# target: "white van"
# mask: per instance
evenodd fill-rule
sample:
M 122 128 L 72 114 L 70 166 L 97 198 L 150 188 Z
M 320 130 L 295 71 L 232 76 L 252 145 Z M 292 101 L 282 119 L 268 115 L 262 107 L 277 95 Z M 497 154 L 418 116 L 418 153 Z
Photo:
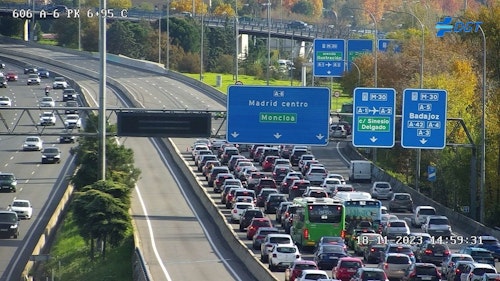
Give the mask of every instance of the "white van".
M 436 211 L 434 207 L 430 206 L 417 206 L 413 215 L 411 219 L 411 225 L 417 227 L 421 227 L 422 224 L 426 222 L 427 217 L 432 215 L 436 215 Z
M 372 162 L 367 160 L 351 160 L 350 162 L 349 179 L 352 182 L 363 181 L 367 182 L 371 182 L 372 172 Z

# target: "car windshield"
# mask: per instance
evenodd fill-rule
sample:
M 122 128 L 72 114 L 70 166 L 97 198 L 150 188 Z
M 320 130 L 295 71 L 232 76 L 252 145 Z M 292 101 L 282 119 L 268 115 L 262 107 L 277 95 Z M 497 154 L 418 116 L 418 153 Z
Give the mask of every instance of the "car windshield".
M 303 270 L 312 269 L 316 269 L 316 266 L 313 264 L 296 264 L 294 268 L 297 269 Z
M 497 245 L 499 244 L 498 240 L 494 239 L 489 239 L 489 238 L 487 239 L 483 238 L 482 240 L 482 244 L 487 245 Z
M 11 100 L 7 97 L 0 97 L 0 100 L 3 101 L 8 101 Z
M 408 257 L 403 255 L 401 256 L 391 256 L 387 257 L 387 263 L 394 264 L 409 264 L 410 262 Z
M 343 247 L 341 246 L 323 246 L 323 252 L 326 253 L 343 253 L 345 252 Z
M 16 222 L 17 220 L 17 218 L 15 214 L 11 213 L 0 213 L 0 221 L 3 222 Z
M 314 273 L 309 273 L 304 276 L 304 280 L 317 280 L 327 278 L 325 275 L 326 274 Z
M 420 209 L 419 214 L 422 215 L 435 215 L 435 210 L 431 209 Z
M 357 261 L 344 261 L 342 262 L 340 267 L 345 268 L 357 268 L 361 267 L 361 264 Z
M 378 188 L 390 188 L 390 185 L 386 183 L 377 183 L 375 187 Z
M 365 271 L 362 276 L 362 277 L 364 281 L 373 280 L 386 280 L 385 274 L 382 272 L 377 272 Z
M 296 248 L 294 247 L 278 247 L 276 250 L 277 252 L 282 253 L 294 253 L 296 252 Z
M 410 196 L 408 195 L 395 195 L 394 198 L 396 200 L 409 200 L 410 198 Z
M 40 140 L 37 138 L 28 138 L 27 137 L 26 142 L 37 142 Z
M 286 244 L 291 242 L 290 238 L 286 237 L 270 237 L 269 241 L 270 243 L 279 244 Z
M 416 268 L 416 274 L 419 275 L 432 275 L 432 276 L 436 275 L 436 268 L 429 266 L 419 266 L 417 267 Z
M 44 153 L 57 153 L 60 151 L 56 148 L 45 148 L 44 151 Z
M 492 268 L 477 268 L 473 270 L 473 274 L 477 276 L 482 276 L 486 273 L 496 273 L 496 270 Z
M 17 207 L 29 207 L 29 203 L 28 202 L 20 201 L 17 201 L 13 202 L 12 206 Z
M 447 219 L 443 218 L 441 219 L 433 219 L 429 220 L 429 224 L 440 225 L 447 225 L 449 224 Z
M 406 227 L 406 224 L 403 222 L 393 221 L 395 222 L 391 222 L 390 225 L 390 227 Z
M 258 235 L 265 236 L 269 234 L 277 233 L 280 231 L 276 230 L 263 230 L 258 233 L 260 234 Z
M 256 226 L 262 227 L 263 226 L 271 226 L 270 222 L 266 220 L 257 220 L 255 221 L 254 221 L 253 225 Z
M 13 175 L 10 175 L 0 174 L 0 180 L 12 180 L 14 178 Z
M 315 204 L 309 206 L 309 221 L 312 223 L 339 223 L 341 219 L 342 215 L 342 207 L 337 205 L 321 204 Z
M 473 256 L 477 258 L 478 257 L 491 257 L 491 253 L 488 251 L 473 251 L 472 253 L 471 251 L 471 256 Z
M 65 81 L 63 77 L 55 77 L 54 81 L 55 80 L 57 82 L 64 82 Z

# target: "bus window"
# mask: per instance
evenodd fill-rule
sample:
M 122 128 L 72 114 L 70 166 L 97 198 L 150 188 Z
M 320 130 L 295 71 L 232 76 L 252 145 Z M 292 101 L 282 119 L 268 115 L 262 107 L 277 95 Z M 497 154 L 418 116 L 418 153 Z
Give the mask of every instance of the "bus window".
M 342 208 L 338 206 L 332 205 L 309 205 L 309 221 L 312 223 L 337 223 L 341 222 L 342 214 Z

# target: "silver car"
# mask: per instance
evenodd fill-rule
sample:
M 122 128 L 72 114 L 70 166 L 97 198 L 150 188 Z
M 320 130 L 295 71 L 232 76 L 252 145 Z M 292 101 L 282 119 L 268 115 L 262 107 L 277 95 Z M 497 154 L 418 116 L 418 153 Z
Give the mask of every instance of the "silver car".
M 373 183 L 370 193 L 373 198 L 376 199 L 387 199 L 391 198 L 392 194 L 392 188 L 389 182 L 380 182 L 378 181 Z
M 392 278 L 401 280 L 402 277 L 405 276 L 405 273 L 411 265 L 412 263 L 409 256 L 405 254 L 395 253 L 390 253 L 386 255 L 384 260 L 379 264 L 379 268 L 383 269 L 389 279 L 393 279 Z

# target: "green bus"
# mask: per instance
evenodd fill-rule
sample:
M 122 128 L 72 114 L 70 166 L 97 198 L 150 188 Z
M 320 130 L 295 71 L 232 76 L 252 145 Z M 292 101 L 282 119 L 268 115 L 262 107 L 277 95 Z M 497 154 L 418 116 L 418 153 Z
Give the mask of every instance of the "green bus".
M 290 233 L 295 243 L 300 247 L 314 247 L 321 237 L 326 236 L 333 236 L 344 237 L 345 227 L 345 210 L 344 206 L 340 201 L 329 198 L 298 197 L 293 200 L 293 204 L 300 206 L 297 210 L 293 217 L 293 223 Z

